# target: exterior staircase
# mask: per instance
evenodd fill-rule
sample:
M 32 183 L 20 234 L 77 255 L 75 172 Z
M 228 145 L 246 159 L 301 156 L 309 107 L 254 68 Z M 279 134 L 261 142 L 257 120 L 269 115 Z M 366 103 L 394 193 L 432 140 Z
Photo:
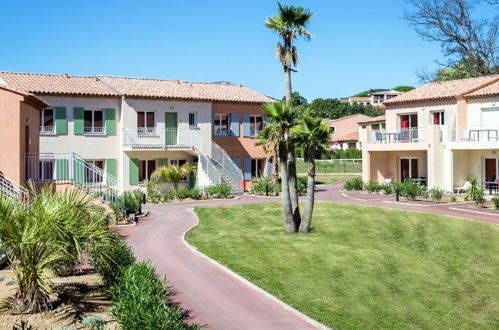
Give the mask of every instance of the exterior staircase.
M 28 202 L 29 198 L 29 191 L 25 188 L 17 184 L 11 180 L 0 174 L 0 195 L 7 198 L 12 200 L 16 200 L 26 202 Z

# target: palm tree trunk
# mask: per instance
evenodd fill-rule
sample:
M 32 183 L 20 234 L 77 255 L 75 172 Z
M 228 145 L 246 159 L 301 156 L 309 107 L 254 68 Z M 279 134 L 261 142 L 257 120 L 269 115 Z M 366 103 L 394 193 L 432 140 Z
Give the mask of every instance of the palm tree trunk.
M 291 203 L 293 217 L 296 227 L 299 228 L 301 219 L 298 200 L 297 181 L 295 151 L 295 147 L 291 142 L 288 146 L 287 159 L 288 157 L 288 171 L 289 191 Z
M 286 102 L 291 102 L 292 98 L 292 94 L 291 77 L 291 71 L 289 67 L 285 66 L 284 68 L 285 74 L 286 95 Z
M 291 203 L 289 191 L 288 175 L 287 166 L 287 154 L 286 141 L 281 141 L 279 149 L 279 160 L 281 167 L 281 174 L 282 196 L 282 204 L 283 208 L 285 225 L 285 229 L 287 233 L 295 233 L 297 229 L 296 225 L 294 221 L 292 212 L 291 207 Z
M 315 193 L 314 189 L 315 185 L 315 159 L 313 155 L 308 155 L 307 166 L 308 164 L 307 177 L 307 192 L 305 205 L 304 216 L 300 224 L 299 229 L 299 233 L 308 233 L 309 231 L 312 218 L 315 199 Z
M 278 156 L 276 151 L 274 151 L 272 158 L 272 170 L 271 181 L 274 185 L 275 184 L 277 183 L 279 178 L 278 165 Z

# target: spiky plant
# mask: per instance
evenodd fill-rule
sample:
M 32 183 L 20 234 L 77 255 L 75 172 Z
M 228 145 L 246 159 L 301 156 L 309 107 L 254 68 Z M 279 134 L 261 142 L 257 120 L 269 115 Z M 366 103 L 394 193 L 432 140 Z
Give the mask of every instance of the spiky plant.
M 154 172 L 152 173 L 151 178 L 153 180 L 159 180 L 164 182 L 173 184 L 175 191 L 178 190 L 178 186 L 179 182 L 187 177 L 187 175 L 195 171 L 195 167 L 187 163 L 180 166 L 173 165 L 167 166 L 163 166 L 159 168 Z

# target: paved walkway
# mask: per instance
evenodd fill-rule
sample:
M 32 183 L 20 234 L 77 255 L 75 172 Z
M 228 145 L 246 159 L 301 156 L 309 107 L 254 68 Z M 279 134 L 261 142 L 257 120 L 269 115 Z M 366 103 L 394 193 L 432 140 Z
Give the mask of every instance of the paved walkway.
M 231 200 L 163 205 L 147 205 L 147 209 L 151 211 L 150 215 L 140 220 L 137 226 L 125 227 L 120 227 L 120 231 L 124 234 L 139 260 L 152 260 L 160 276 L 165 275 L 174 292 L 173 301 L 189 311 L 192 321 L 204 325 L 209 329 L 316 329 L 316 327 L 302 319 L 242 280 L 235 277 L 196 252 L 185 243 L 183 239 L 185 233 L 195 226 L 198 222 L 197 218 L 190 209 L 195 206 L 215 206 L 265 202 L 281 199 L 243 196 L 240 200 Z
M 173 301 L 190 311 L 191 320 L 200 324 L 206 325 L 208 329 L 311 329 L 315 327 L 288 310 L 244 281 L 232 275 L 198 253 L 183 241 L 184 234 L 199 223 L 191 208 L 197 206 L 217 207 L 217 206 L 280 201 L 280 198 L 271 198 L 243 196 L 237 200 L 229 200 L 158 205 L 148 205 L 151 214 L 139 222 L 137 226 L 123 227 L 119 229 L 127 238 L 139 260 L 152 260 L 159 274 L 166 276 L 174 292 Z M 454 210 L 448 205 L 422 206 L 378 200 L 363 200 L 350 198 L 340 191 L 343 182 L 328 186 L 318 186 L 315 200 L 352 204 L 435 213 L 499 224 L 499 217 L 483 214 Z

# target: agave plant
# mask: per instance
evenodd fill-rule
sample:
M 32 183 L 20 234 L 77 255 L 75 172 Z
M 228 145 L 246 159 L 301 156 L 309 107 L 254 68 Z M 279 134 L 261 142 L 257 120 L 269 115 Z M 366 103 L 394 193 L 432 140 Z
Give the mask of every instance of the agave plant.
M 41 311 L 49 302 L 51 291 L 49 284 L 50 278 L 54 276 L 51 269 L 60 269 L 64 270 L 73 269 L 83 254 L 92 245 L 109 238 L 110 232 L 106 226 L 103 212 L 90 196 L 78 189 L 67 190 L 63 193 L 56 193 L 49 187 L 44 187 L 37 196 L 33 187 L 31 193 L 31 203 L 27 205 L 20 201 L 13 201 L 0 195 L 0 239 L 2 252 L 6 254 L 8 258 L 18 285 L 12 307 L 13 313 L 32 313 Z

